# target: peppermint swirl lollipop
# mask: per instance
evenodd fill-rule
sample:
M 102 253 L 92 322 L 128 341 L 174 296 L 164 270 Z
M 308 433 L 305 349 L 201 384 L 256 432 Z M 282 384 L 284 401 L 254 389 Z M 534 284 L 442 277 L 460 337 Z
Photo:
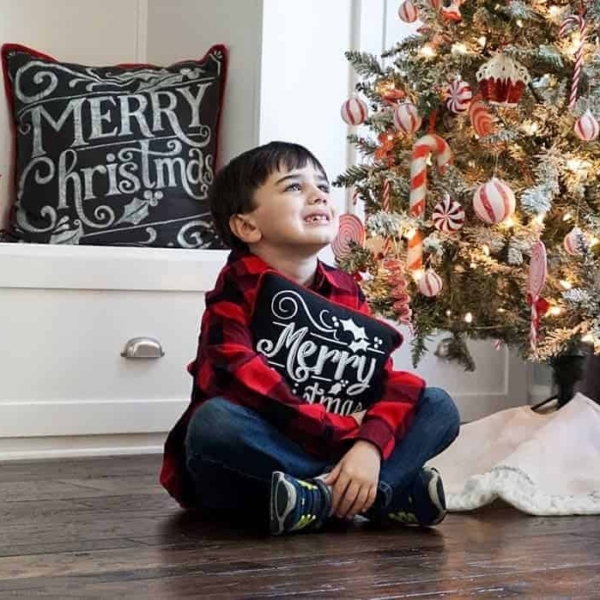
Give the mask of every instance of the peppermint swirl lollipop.
M 459 114 L 465 112 L 468 108 L 473 96 L 471 88 L 466 81 L 460 79 L 456 79 L 448 85 L 446 104 L 450 111 L 455 114 Z
M 435 206 L 432 215 L 433 224 L 438 231 L 449 233 L 453 233 L 458 231 L 463 227 L 465 220 L 465 212 L 459 202 L 452 200 L 447 195 L 442 201 Z
M 331 244 L 334 255 L 339 260 L 345 259 L 350 255 L 351 251 L 350 243 L 353 242 L 359 245 L 363 245 L 365 240 L 365 230 L 362 221 L 354 215 L 350 214 L 344 214 L 340 216 L 338 234 Z

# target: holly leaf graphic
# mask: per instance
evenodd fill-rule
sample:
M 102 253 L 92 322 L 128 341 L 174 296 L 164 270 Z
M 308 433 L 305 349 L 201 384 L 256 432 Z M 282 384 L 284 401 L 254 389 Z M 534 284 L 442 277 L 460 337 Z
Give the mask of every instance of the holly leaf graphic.
M 74 245 L 78 245 L 83 235 L 83 229 L 81 223 L 71 229 L 69 227 L 69 220 L 62 218 L 50 239 L 50 244 Z
M 356 352 L 361 350 L 364 351 L 368 350 L 369 346 L 368 340 L 364 339 L 360 339 L 360 340 L 352 342 L 349 346 L 349 347 L 352 352 Z
M 147 218 L 149 214 L 149 208 L 150 200 L 142 200 L 134 197 L 131 202 L 124 207 L 124 211 L 122 216 L 115 224 L 117 225 L 125 223 L 129 223 L 135 225 L 137 225 Z
M 348 331 L 351 332 L 355 340 L 366 340 L 367 336 L 364 327 L 358 327 L 355 322 L 351 319 L 341 319 L 340 322 L 344 331 Z

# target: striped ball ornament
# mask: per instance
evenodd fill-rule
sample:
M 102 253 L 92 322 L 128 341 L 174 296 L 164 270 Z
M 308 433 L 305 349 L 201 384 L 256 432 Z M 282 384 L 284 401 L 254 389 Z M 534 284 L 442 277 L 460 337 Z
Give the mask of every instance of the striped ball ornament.
M 565 236 L 563 244 L 565 251 L 572 256 L 577 256 L 583 254 L 583 250 L 587 248 L 587 241 L 585 235 L 579 227 L 575 227 Z
M 600 127 L 598 122 L 590 110 L 589 109 L 575 122 L 574 131 L 578 138 L 584 141 L 592 141 L 596 139 L 600 132 Z
M 412 134 L 419 130 L 422 123 L 422 119 L 418 112 L 417 107 L 412 103 L 407 102 L 398 105 L 394 111 L 393 120 L 396 128 L 408 134 Z
M 354 126 L 362 124 L 366 119 L 368 115 L 368 108 L 366 103 L 361 99 L 357 97 L 353 97 L 343 102 L 341 109 L 341 116 L 344 122 L 349 125 Z
M 418 289 L 420 293 L 428 297 L 435 297 L 440 293 L 443 287 L 443 282 L 441 278 L 434 270 L 430 268 L 424 274 L 418 282 Z
M 442 201 L 435 206 L 432 215 L 432 220 L 436 229 L 445 233 L 453 233 L 458 231 L 463 227 L 465 220 L 465 212 L 459 202 L 452 200 L 447 195 Z
M 418 10 L 413 1 L 411 0 L 405 0 L 400 6 L 398 11 L 398 15 L 401 20 L 407 23 L 411 23 L 415 22 L 418 18 Z
M 487 182 L 479 187 L 474 194 L 473 203 L 473 207 L 476 214 L 481 220 L 488 224 L 498 224 L 514 214 L 516 207 L 516 201 L 514 193 L 508 184 L 494 177 Z

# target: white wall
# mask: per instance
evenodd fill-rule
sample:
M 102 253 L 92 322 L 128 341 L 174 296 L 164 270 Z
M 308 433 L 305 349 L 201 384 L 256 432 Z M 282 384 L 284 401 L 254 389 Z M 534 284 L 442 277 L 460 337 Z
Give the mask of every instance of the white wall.
M 33 48 L 61 60 L 95 65 L 144 60 L 146 28 L 145 19 L 145 0 L 105 0 L 98 2 L 90 0 L 0 0 L 0 43 L 19 43 Z M 2 82 L 0 90 L 0 144 L 0 223 L 4 223 L 7 210 L 12 203 L 10 179 L 11 171 L 12 140 L 9 134 L 9 116 Z
M 219 165 L 236 155 L 256 145 L 258 140 L 258 126 L 262 9 L 262 0 L 178 0 L 170 2 L 165 0 L 148 0 L 148 60 L 152 63 L 168 63 L 186 58 L 201 57 L 212 44 L 223 43 L 229 48 L 230 58 L 219 153 Z
M 299 2 L 276 0 L 264 0 L 263 42 L 260 117 L 260 144 L 275 140 L 291 141 L 302 144 L 311 150 L 323 164 L 331 179 L 343 171 L 347 164 L 346 126 L 339 116 L 341 103 L 347 98 L 350 87 L 350 69 L 343 53 L 351 45 L 351 24 L 352 0 L 303 0 Z M 341 206 L 345 203 L 345 192 L 334 188 L 334 196 Z

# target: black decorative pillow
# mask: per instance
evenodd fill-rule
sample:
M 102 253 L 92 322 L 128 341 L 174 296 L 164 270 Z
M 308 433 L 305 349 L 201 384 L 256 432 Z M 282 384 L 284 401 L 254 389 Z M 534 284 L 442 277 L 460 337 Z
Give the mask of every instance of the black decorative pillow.
M 396 330 L 382 322 L 356 311 L 340 306 L 277 274 L 267 273 L 262 278 L 252 318 L 251 327 L 256 351 L 265 356 L 269 364 L 283 375 L 293 392 L 307 402 L 324 404 L 329 412 L 345 415 L 364 410 L 380 398 L 383 386 L 384 367 L 390 355 L 402 342 L 402 337 Z
M 93 67 L 62 63 L 26 47 L 11 44 L 1 47 L 6 88 L 13 119 L 16 139 L 15 181 L 16 200 L 11 217 L 11 231 L 20 241 L 37 243 L 152 246 L 186 248 L 223 248 L 214 231 L 206 200 L 214 174 L 219 122 L 225 82 L 227 57 L 226 48 L 220 45 L 213 46 L 202 59 L 185 61 L 166 67 L 135 65 Z

